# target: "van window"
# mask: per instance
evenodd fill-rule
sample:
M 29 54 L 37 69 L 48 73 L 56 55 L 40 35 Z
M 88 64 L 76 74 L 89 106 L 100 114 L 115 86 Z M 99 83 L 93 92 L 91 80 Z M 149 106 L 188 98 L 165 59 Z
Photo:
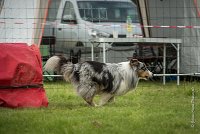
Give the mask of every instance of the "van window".
M 63 12 L 62 19 L 62 23 L 64 23 L 75 24 L 76 22 L 76 20 L 75 11 L 72 3 L 68 1 L 66 1 Z
M 5 0 L 0 0 L 0 14 L 2 10 L 3 9 L 4 1 Z
M 61 0 L 51 0 L 50 3 L 48 10 L 47 22 L 48 21 L 55 21 L 56 19 L 57 14 L 58 10 Z
M 132 22 L 135 23 L 139 23 L 139 17 L 137 8 L 136 4 L 129 2 L 111 1 L 78 1 L 78 6 L 81 18 L 84 20 L 94 22 L 126 22 L 127 16 L 129 16 L 132 18 Z

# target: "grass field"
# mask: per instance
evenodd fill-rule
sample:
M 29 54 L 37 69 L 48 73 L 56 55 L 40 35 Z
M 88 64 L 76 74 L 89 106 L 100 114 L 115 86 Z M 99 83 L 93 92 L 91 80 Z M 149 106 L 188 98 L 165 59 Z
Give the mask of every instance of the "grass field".
M 196 82 L 181 82 L 181 86 L 176 86 L 177 83 L 171 82 L 164 86 L 159 82 L 146 82 L 143 81 L 139 83 L 137 90 L 130 92 L 123 96 L 117 97 L 115 102 L 102 107 L 98 107 L 96 108 L 87 106 L 85 102 L 78 96 L 76 94 L 71 85 L 61 82 L 45 83 L 45 87 L 49 101 L 49 107 L 36 109 L 37 108 L 10 109 L 4 108 L 0 108 L 0 134 L 69 134 L 120 134 L 124 133 L 125 134 L 195 134 L 200 133 L 200 83 Z M 194 100 L 195 108 L 195 124 L 194 128 L 191 127 L 192 113 L 192 88 L 195 88 L 195 102 Z

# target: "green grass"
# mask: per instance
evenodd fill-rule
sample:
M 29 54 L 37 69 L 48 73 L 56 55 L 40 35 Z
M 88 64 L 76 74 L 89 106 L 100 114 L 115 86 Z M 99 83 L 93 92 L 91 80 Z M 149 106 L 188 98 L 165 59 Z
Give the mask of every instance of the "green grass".
M 121 133 L 130 134 L 195 134 L 200 133 L 200 84 L 197 82 L 182 82 L 180 86 L 176 86 L 176 83 L 171 82 L 164 86 L 158 82 L 142 82 L 139 83 L 137 90 L 130 92 L 123 96 L 117 97 L 115 102 L 102 107 L 90 107 L 78 96 L 76 94 L 71 85 L 61 82 L 45 83 L 45 87 L 49 101 L 49 106 L 46 108 L 32 108 L 14 109 L 0 108 L 0 134 L 53 134 L 62 134 L 66 133 L 73 134 L 107 134 L 123 134 Z M 191 100 L 192 98 L 192 88 L 196 89 L 195 90 L 195 127 L 191 128 L 192 108 Z

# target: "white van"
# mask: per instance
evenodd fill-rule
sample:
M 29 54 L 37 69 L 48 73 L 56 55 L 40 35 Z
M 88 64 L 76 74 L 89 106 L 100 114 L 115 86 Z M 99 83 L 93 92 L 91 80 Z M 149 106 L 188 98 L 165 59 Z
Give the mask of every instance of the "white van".
M 50 15 L 56 14 L 51 12 L 56 10 L 57 15 L 53 27 L 53 34 L 56 38 L 56 50 L 61 51 L 66 47 L 80 47 L 82 46 L 87 47 L 91 47 L 90 40 L 91 38 L 100 37 L 113 37 L 113 33 L 117 33 L 119 38 L 126 38 L 126 31 L 127 33 L 126 24 L 127 16 L 131 17 L 133 26 L 135 25 L 136 27 L 133 27 L 132 31 L 133 36 L 137 36 L 142 37 L 142 31 L 140 27 L 136 25 L 140 25 L 139 20 L 138 9 L 135 3 L 130 0 L 60 0 L 59 4 L 57 0 L 53 0 L 54 6 L 51 6 L 49 12 L 49 18 L 54 18 Z M 52 28 L 46 26 L 44 36 L 50 34 L 50 29 Z

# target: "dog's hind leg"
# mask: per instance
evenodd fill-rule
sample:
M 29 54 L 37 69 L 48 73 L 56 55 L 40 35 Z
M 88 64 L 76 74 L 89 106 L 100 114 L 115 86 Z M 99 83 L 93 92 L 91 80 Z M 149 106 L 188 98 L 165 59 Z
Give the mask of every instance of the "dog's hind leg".
M 78 86 L 77 89 L 77 93 L 91 106 L 96 106 L 96 105 L 93 101 L 93 99 L 96 93 L 96 86 L 95 85 L 91 86 L 92 85 L 88 85 L 85 83 L 83 84 Z
M 105 93 L 101 94 L 101 96 L 100 101 L 98 106 L 102 106 L 106 104 L 108 101 L 112 101 L 113 98 L 114 100 L 114 96 L 112 94 L 106 93 Z
M 114 96 L 112 97 L 107 101 L 110 103 L 114 102 L 115 101 L 115 97 Z
M 89 98 L 84 98 L 83 96 L 83 98 L 87 103 L 88 104 L 91 106 L 96 107 L 94 106 L 98 106 L 93 102 L 93 97 Z

